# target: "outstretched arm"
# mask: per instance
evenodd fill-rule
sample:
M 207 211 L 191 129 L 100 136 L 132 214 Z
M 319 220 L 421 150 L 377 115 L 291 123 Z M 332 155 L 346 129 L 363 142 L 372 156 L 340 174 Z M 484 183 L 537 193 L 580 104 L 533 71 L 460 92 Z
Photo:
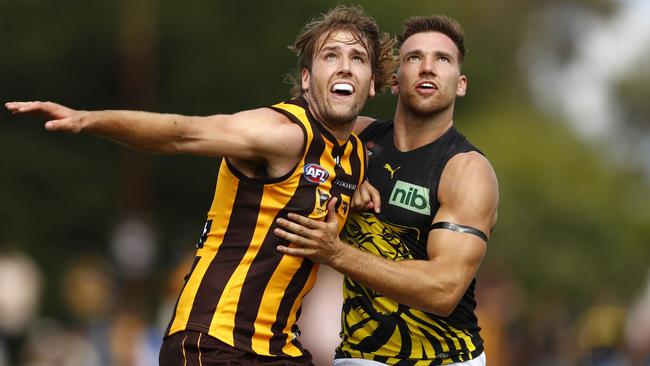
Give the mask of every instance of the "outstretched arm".
M 181 153 L 210 156 L 226 156 L 245 160 L 262 161 L 289 156 L 294 157 L 300 154 L 304 137 L 300 128 L 279 113 L 267 108 L 245 111 L 230 115 L 215 115 L 206 117 L 119 110 L 93 111 L 75 110 L 56 103 L 55 102 L 11 102 L 5 104 L 6 108 L 14 114 L 31 114 L 46 117 L 45 128 L 50 131 L 58 131 L 70 133 L 86 133 L 104 137 L 135 148 L 155 153 L 166 154 Z
M 468 233 L 446 230 L 431 230 L 427 242 L 428 260 L 416 260 L 392 261 L 360 250 L 344 243 L 338 237 L 336 229 L 337 225 L 335 215 L 329 213 L 326 222 L 320 222 L 290 213 L 289 220 L 279 219 L 278 223 L 286 230 L 277 229 L 275 234 L 293 243 L 288 247 L 279 245 L 278 250 L 282 253 L 307 257 L 318 262 L 327 264 L 351 278 L 401 303 L 442 316 L 451 314 L 474 277 L 486 250 L 486 243 L 477 236 Z M 489 235 L 489 229 L 495 225 L 498 200 L 497 181 L 489 162 L 476 152 L 457 155 L 448 163 L 441 180 L 439 195 L 441 206 L 432 223 L 443 221 L 474 227 Z M 333 211 L 333 205 L 331 201 L 328 210 Z

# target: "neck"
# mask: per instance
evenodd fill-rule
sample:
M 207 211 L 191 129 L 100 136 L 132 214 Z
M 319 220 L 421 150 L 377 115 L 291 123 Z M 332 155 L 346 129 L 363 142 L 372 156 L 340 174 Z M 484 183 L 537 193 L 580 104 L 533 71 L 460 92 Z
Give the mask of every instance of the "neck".
M 443 110 L 428 114 L 418 114 L 398 101 L 397 109 L 394 118 L 394 143 L 398 150 L 403 151 L 408 151 L 413 150 L 428 144 L 434 141 L 444 134 L 447 130 L 453 126 L 453 104 Z
M 304 93 L 304 97 L 307 102 L 308 108 L 310 113 L 316 120 L 318 122 L 337 139 L 339 143 L 343 143 L 349 139 L 356 118 L 348 122 L 342 121 L 332 121 L 327 119 L 323 117 L 318 113 L 317 108 L 313 108 L 313 101 L 311 101 L 308 93 Z
M 353 128 L 354 121 L 349 122 L 344 124 L 336 123 L 328 123 L 327 121 L 316 118 L 326 130 L 327 130 L 337 139 L 340 144 L 348 140 L 352 131 L 352 126 Z

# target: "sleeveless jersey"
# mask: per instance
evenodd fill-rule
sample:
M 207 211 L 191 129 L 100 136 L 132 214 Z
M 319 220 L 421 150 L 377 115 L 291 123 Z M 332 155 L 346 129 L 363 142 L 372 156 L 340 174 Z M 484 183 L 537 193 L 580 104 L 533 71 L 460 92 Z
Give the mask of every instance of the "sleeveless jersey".
M 427 241 L 432 221 L 440 206 L 437 197 L 438 185 L 443 169 L 450 158 L 459 153 L 479 150 L 472 145 L 453 127 L 432 143 L 407 152 L 401 152 L 394 146 L 392 121 L 375 121 L 360 134 L 369 154 L 368 179 L 381 193 L 381 213 L 352 212 L 346 225 L 347 240 L 359 249 L 396 261 L 411 259 L 427 260 Z M 476 304 L 474 298 L 475 279 L 470 285 L 456 308 L 450 316 L 442 317 L 398 303 L 346 277 L 344 283 L 344 304 L 342 314 L 342 342 L 337 350 L 336 358 L 352 357 L 374 360 L 392 365 L 440 365 L 473 359 L 482 353 L 483 345 L 474 311 Z
M 271 106 L 274 110 L 285 115 L 302 128 L 305 138 L 304 153 L 295 168 L 281 178 L 264 180 L 247 178 L 223 158 L 219 171 L 214 196 L 192 268 L 183 287 L 166 334 L 170 335 L 183 330 L 192 330 L 205 333 L 239 349 L 260 355 L 297 357 L 305 353 L 297 338 L 299 331 L 295 323 L 300 313 L 301 301 L 313 286 L 318 268 L 310 259 L 280 254 L 275 246 L 290 244 L 273 234 L 276 218 L 285 217 L 291 212 L 323 220 L 327 213 L 327 203 L 333 197 L 338 197 L 336 211 L 341 231 L 347 217 L 351 198 L 356 187 L 364 179 L 366 156 L 361 142 L 354 134 L 346 141 L 340 142 L 312 117 L 304 100 L 296 99 Z

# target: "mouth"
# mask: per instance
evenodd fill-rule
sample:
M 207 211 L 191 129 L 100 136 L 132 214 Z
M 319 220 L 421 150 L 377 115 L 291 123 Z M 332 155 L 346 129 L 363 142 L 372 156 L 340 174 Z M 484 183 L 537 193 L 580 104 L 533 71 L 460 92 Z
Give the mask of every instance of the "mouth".
M 334 83 L 332 86 L 330 91 L 334 94 L 340 96 L 348 96 L 352 95 L 355 91 L 353 84 L 340 82 L 338 83 Z
M 418 84 L 417 83 L 416 89 L 424 91 L 431 91 L 438 90 L 438 88 L 436 84 L 430 81 L 423 81 Z

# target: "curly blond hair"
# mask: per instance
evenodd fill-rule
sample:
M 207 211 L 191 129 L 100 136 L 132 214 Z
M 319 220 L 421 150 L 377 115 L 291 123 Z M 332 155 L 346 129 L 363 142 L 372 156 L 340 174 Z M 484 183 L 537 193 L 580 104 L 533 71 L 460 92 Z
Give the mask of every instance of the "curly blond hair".
M 391 81 L 391 75 L 395 72 L 397 65 L 394 48 L 395 39 L 388 34 L 380 31 L 375 19 L 367 15 L 361 7 L 349 5 L 339 5 L 307 23 L 303 28 L 294 42 L 289 48 L 297 54 L 297 70 L 288 75 L 288 82 L 293 85 L 291 91 L 293 97 L 298 97 L 303 95 L 300 75 L 302 68 L 311 71 L 313 59 L 320 46 L 333 32 L 343 30 L 350 32 L 356 41 L 363 45 L 369 53 L 372 71 L 374 78 L 375 90 L 379 91 L 384 89 Z

